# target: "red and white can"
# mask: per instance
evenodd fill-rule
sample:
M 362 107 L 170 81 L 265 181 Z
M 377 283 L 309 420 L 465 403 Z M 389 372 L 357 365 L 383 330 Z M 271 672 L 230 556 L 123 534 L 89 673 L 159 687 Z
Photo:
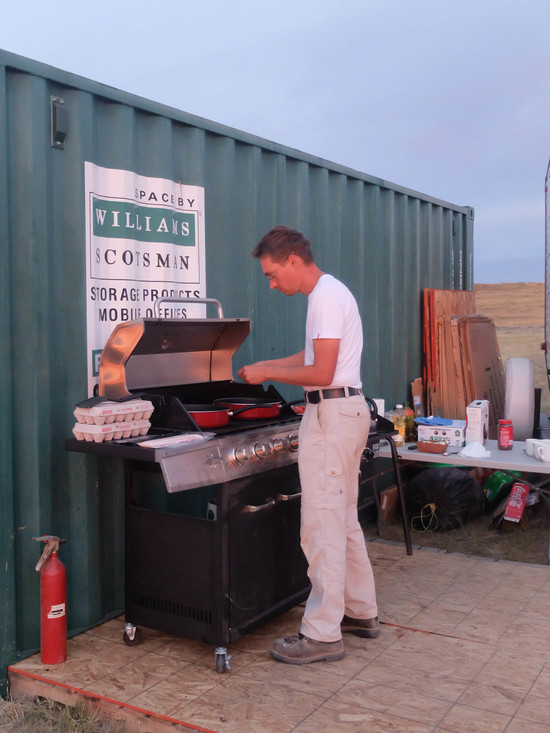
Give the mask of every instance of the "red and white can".
M 508 498 L 505 510 L 504 519 L 513 522 L 518 522 L 521 520 L 526 504 L 529 491 L 529 485 L 522 482 L 515 482 L 512 487 L 511 492 Z

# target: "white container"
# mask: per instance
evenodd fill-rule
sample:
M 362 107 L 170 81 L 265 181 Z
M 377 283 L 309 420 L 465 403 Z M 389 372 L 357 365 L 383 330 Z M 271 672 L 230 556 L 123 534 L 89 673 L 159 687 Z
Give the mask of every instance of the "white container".
M 468 405 L 466 409 L 466 432 L 465 436 L 466 444 L 476 441 L 484 445 L 489 433 L 489 405 L 488 400 L 475 400 Z
M 382 398 L 373 398 L 373 402 L 376 404 L 378 415 L 383 416 L 385 415 L 385 400 Z
M 443 440 L 449 440 L 449 447 L 463 447 L 465 444 L 465 439 L 466 421 L 462 420 L 453 420 L 450 425 L 439 426 L 435 425 L 427 425 L 417 424 L 417 435 L 418 441 Z
M 74 411 L 74 415 L 79 423 L 94 425 L 103 425 L 118 422 L 146 419 L 150 418 L 154 410 L 153 404 L 149 401 L 140 399 L 135 399 L 124 402 L 106 401 L 90 408 L 76 407 Z
M 77 422 L 72 430 L 77 440 L 100 442 L 115 440 L 125 439 L 147 434 L 150 427 L 150 421 L 146 419 L 141 420 L 118 422 L 100 425 Z

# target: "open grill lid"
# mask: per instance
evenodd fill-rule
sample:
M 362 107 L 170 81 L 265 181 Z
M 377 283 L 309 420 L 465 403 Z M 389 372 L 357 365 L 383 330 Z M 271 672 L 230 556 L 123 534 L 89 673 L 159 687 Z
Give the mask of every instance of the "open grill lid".
M 164 319 L 144 318 L 122 323 L 116 326 L 103 348 L 99 366 L 99 395 L 115 400 L 129 396 L 132 390 L 215 381 L 232 380 L 232 356 L 250 333 L 250 319 Z

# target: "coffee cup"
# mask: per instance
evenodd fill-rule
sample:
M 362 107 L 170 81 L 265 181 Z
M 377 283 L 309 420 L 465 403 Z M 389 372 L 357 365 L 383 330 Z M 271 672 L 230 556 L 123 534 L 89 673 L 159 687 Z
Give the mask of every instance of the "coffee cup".
M 539 445 L 536 448 L 536 455 L 538 459 L 544 462 L 550 462 L 550 441 L 540 441 Z
M 541 444 L 541 440 L 534 438 L 527 438 L 525 442 L 525 451 L 527 456 L 533 457 L 537 458 L 536 451 L 538 445 Z

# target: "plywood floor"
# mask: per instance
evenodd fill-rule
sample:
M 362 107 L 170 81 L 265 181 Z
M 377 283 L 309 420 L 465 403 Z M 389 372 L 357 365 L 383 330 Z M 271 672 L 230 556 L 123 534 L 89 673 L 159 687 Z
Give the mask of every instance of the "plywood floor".
M 112 620 L 68 641 L 68 661 L 58 666 L 44 666 L 37 655 L 9 667 L 10 688 L 14 696 L 40 695 L 65 702 L 85 699 L 111 716 L 128 721 L 128 731 L 144 733 L 190 729 L 234 733 L 334 733 L 356 731 L 402 731 L 408 733 L 435 731 L 505 731 L 509 733 L 550 733 L 550 566 L 502 562 L 416 547 L 412 556 L 407 556 L 403 544 L 375 540 L 367 543 L 376 578 L 382 631 L 379 639 L 367 640 L 345 634 L 346 657 L 338 662 L 297 666 L 278 663 L 267 655 L 272 639 L 298 631 L 303 608 L 299 606 L 231 646 L 231 671 L 216 673 L 212 646 L 143 629 L 143 643 L 130 648 L 122 642 L 124 619 Z

